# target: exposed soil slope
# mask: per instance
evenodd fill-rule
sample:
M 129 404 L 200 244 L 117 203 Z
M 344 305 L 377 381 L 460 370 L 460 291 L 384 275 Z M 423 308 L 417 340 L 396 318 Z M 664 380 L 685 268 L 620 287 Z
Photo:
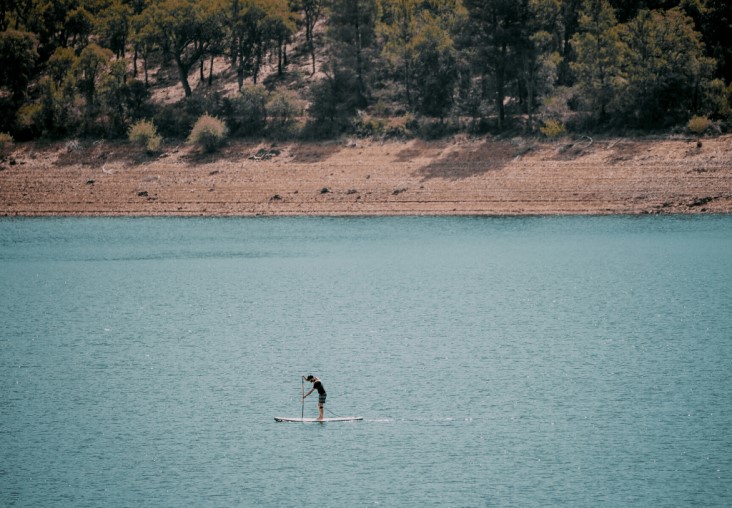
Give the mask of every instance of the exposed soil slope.
M 732 136 L 704 139 L 700 147 L 695 140 L 580 139 L 574 142 L 544 143 L 534 141 L 458 138 L 445 141 L 371 142 L 361 140 L 315 144 L 297 143 L 273 146 L 248 142 L 233 142 L 216 155 L 201 154 L 189 147 L 169 148 L 163 155 L 151 157 L 123 142 L 21 144 L 0 165 L 0 213 L 7 215 L 181 215 L 341 215 L 466 214 L 491 215 L 556 214 L 732 213 Z

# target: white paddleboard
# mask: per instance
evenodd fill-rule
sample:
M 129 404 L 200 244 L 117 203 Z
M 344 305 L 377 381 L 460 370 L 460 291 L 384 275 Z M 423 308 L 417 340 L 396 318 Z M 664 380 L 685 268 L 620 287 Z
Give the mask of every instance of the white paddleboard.
M 317 423 L 340 422 L 363 420 L 363 417 L 358 417 L 351 416 L 347 417 L 325 418 L 321 420 L 314 418 L 294 418 L 278 417 L 274 417 L 275 421 L 280 422 L 286 422 L 309 423 Z

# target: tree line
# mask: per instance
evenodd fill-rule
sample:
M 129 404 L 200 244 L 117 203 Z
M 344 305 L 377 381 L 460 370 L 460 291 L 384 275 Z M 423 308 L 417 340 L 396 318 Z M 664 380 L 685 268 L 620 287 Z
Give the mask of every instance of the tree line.
M 287 135 L 333 136 L 346 132 L 368 135 L 441 134 L 453 131 L 498 132 L 509 130 L 556 135 L 568 130 L 662 130 L 685 125 L 693 117 L 707 119 L 706 125 L 727 131 L 732 114 L 732 2 L 721 0 L 207 0 L 0 0 L 0 130 L 20 139 L 84 135 L 125 136 L 135 122 L 151 120 L 164 135 L 183 136 L 204 112 L 223 119 L 232 135 Z M 172 105 L 153 101 L 151 91 L 163 70 L 175 78 L 185 97 Z M 225 94 L 212 85 L 224 75 L 236 83 L 237 92 Z

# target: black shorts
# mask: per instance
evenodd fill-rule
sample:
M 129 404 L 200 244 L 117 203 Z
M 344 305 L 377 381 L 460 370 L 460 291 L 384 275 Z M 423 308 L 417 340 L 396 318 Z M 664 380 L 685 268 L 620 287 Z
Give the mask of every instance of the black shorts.
M 326 400 L 326 394 L 321 394 L 323 395 L 319 395 L 319 399 L 318 400 L 319 404 L 325 404 Z

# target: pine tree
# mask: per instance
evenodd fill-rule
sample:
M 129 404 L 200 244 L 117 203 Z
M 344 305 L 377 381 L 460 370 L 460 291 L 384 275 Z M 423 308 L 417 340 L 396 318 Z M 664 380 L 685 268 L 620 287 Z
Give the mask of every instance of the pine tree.
M 572 44 L 577 56 L 571 67 L 576 76 L 577 83 L 582 91 L 584 100 L 600 122 L 607 120 L 609 106 L 615 95 L 615 89 L 618 81 L 622 80 L 621 69 L 623 49 L 614 12 L 608 0 L 584 0 L 579 19 L 579 32 L 572 38 Z

